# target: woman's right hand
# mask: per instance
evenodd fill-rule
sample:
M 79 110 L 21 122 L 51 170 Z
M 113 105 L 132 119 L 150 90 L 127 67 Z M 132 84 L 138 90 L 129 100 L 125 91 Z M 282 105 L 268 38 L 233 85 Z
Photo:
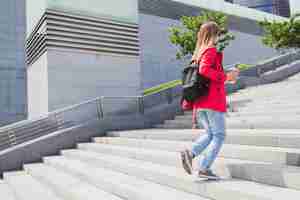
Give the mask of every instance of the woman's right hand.
M 227 76 L 227 81 L 234 82 L 236 82 L 237 78 L 239 74 L 239 70 L 237 69 L 232 71 L 231 71 L 226 74 Z

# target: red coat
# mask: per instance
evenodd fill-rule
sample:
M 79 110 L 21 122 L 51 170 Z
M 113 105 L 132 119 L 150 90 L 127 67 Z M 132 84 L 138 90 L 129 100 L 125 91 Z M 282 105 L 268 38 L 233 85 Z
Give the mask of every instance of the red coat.
M 223 54 L 217 51 L 216 47 L 207 48 L 202 55 L 201 59 L 198 61 L 200 65 L 199 73 L 206 77 L 210 79 L 210 83 L 208 95 L 200 98 L 193 103 L 193 122 L 195 118 L 195 113 L 197 109 L 210 109 L 216 111 L 223 112 L 227 112 L 226 99 L 226 94 L 225 87 L 226 75 L 224 72 L 222 64 L 223 58 Z

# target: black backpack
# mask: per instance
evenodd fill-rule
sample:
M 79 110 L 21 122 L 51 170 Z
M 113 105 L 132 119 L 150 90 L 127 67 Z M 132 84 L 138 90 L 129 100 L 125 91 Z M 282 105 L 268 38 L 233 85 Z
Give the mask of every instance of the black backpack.
M 199 65 L 195 62 L 191 62 L 187 67 L 185 67 L 182 73 L 182 85 L 183 89 L 182 94 L 182 101 L 185 100 L 189 102 L 193 102 L 199 98 L 200 97 L 208 95 L 209 87 L 210 80 L 202 75 L 198 73 L 199 69 Z

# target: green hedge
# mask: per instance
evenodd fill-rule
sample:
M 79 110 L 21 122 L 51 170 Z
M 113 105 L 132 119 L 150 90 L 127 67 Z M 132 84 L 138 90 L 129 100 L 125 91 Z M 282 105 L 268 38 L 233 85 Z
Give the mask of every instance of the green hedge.
M 182 82 L 181 80 L 175 80 L 170 82 L 165 83 L 149 88 L 145 90 L 144 91 L 143 95 L 149 95 L 160 92 L 161 91 L 174 87 L 183 83 Z
M 252 65 L 246 64 L 238 64 L 238 66 L 237 66 L 240 71 L 242 71 L 248 69 L 252 67 Z
M 182 83 L 181 80 L 176 80 L 174 81 L 173 81 L 161 84 L 157 86 L 149 88 L 145 90 L 144 91 L 143 95 L 145 96 L 160 92 L 161 91 L 174 87 L 181 84 Z M 242 88 L 241 85 L 240 80 L 238 80 L 236 84 L 228 84 L 226 88 L 227 88 L 227 94 L 229 95 L 233 93 Z
M 153 94 L 176 86 L 182 84 L 182 81 L 180 80 L 175 80 L 173 81 L 172 81 L 155 86 L 144 90 L 143 94 L 144 96 Z M 240 70 L 241 71 L 248 69 L 252 67 L 252 65 L 246 64 L 239 64 L 238 67 Z M 229 86 L 228 89 L 229 89 L 228 94 L 233 92 L 236 91 L 232 88 L 238 87 L 239 88 L 240 83 L 239 81 L 234 85 L 236 86 Z

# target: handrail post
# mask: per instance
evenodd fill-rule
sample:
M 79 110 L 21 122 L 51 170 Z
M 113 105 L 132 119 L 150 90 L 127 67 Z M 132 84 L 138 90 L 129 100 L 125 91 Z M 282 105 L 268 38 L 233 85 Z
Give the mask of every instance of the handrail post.
M 54 114 L 54 118 L 56 122 L 57 126 L 57 130 L 58 129 L 62 126 L 64 125 L 64 119 L 62 115 L 64 113 L 60 112 L 58 112 Z
M 167 99 L 168 104 L 171 104 L 173 101 L 172 92 L 172 88 L 170 88 L 166 91 Z
M 140 114 L 144 115 L 144 103 L 143 98 L 145 97 L 138 97 L 137 100 L 138 110 Z
M 99 120 L 103 118 L 104 118 L 103 107 L 102 101 L 103 97 L 101 97 L 97 99 L 96 102 L 98 116 Z
M 13 130 L 9 130 L 8 133 L 9 140 L 9 144 L 11 147 L 16 145 L 17 143 L 16 137 L 14 131 Z

